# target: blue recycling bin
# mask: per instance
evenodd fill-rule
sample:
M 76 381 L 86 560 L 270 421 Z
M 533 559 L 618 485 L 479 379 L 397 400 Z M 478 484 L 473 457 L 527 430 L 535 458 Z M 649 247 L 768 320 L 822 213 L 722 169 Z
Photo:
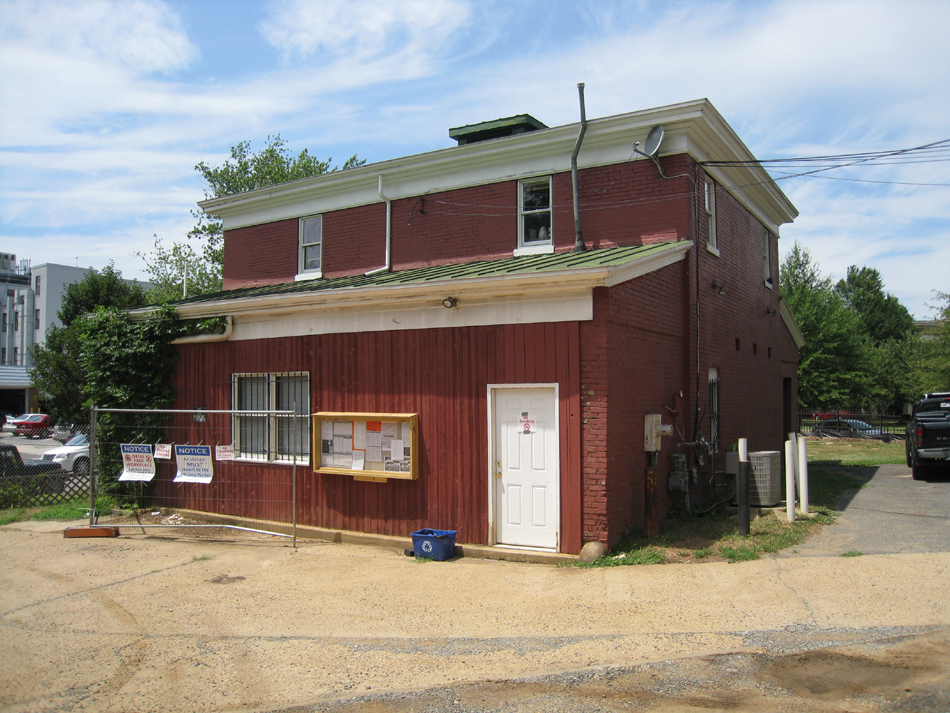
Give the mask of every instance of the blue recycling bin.
M 413 542 L 413 552 L 416 557 L 444 561 L 454 556 L 455 544 L 457 531 L 448 530 L 423 529 L 411 534 Z

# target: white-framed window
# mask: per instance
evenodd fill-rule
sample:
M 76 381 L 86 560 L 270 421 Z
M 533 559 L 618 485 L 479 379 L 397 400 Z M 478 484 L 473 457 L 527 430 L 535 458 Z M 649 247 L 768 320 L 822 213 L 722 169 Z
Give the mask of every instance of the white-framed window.
M 770 264 L 770 235 L 768 230 L 764 228 L 763 235 L 763 278 L 766 285 L 771 288 L 773 283 Z
M 540 252 L 549 252 L 553 246 L 551 196 L 551 177 L 519 181 L 518 248 L 524 252 L 530 252 L 530 248 L 538 248 Z
M 718 246 L 716 228 L 716 186 L 714 182 L 707 177 L 704 181 L 704 201 L 707 220 L 707 248 L 718 255 Z
M 277 372 L 232 374 L 232 408 L 239 412 L 233 416 L 232 435 L 236 458 L 251 460 L 286 462 L 299 462 L 308 463 L 310 454 L 310 435 L 309 372 Z M 294 414 L 277 414 L 277 410 Z
M 322 273 L 322 215 L 304 217 L 299 220 L 299 243 L 298 274 L 304 275 L 308 277 L 320 277 Z

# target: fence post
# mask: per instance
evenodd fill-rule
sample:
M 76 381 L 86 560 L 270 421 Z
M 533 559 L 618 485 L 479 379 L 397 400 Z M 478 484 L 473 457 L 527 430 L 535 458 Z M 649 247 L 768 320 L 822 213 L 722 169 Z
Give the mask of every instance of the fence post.
M 89 516 L 89 526 L 92 527 L 95 523 L 95 510 L 97 498 L 98 484 L 96 443 L 97 423 L 97 412 L 94 403 L 91 407 L 90 418 L 89 451 L 89 459 L 90 463 L 89 470 L 90 503 Z
M 299 437 L 299 418 L 296 412 L 296 402 L 294 402 L 294 413 L 293 417 L 294 437 L 292 477 L 293 481 L 292 490 L 292 535 L 293 547 L 296 548 L 297 530 L 297 512 L 296 508 L 297 498 L 297 459 L 300 448 Z

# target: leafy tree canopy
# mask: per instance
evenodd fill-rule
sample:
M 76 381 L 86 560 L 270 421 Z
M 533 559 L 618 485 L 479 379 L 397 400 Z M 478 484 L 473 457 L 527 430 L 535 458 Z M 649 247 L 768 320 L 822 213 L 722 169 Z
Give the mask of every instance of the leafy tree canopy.
M 78 424 L 88 422 L 90 395 L 88 391 L 88 375 L 83 366 L 84 347 L 81 338 L 85 328 L 83 324 L 85 316 L 100 308 L 125 310 L 147 304 L 147 294 L 141 285 L 124 281 L 119 270 L 111 262 L 100 271 L 90 270 L 81 281 L 69 287 L 63 294 L 59 316 L 64 326 L 49 328 L 44 345 L 35 346 L 33 352 L 34 364 L 30 372 L 32 384 L 40 393 L 46 409 L 54 420 Z
M 868 336 L 874 345 L 879 345 L 889 340 L 904 340 L 914 329 L 914 319 L 907 309 L 902 305 L 894 295 L 885 292 L 882 279 L 877 269 L 853 266 L 848 267 L 846 278 L 838 282 L 835 288 L 852 310 L 857 314 L 862 332 Z
M 145 261 L 146 271 L 155 287 L 152 297 L 155 302 L 169 301 L 182 298 L 183 290 L 183 267 L 188 264 L 188 295 L 192 296 L 219 290 L 221 285 L 223 262 L 223 234 L 221 221 L 198 210 L 191 211 L 197 222 L 187 235 L 197 243 L 174 242 L 169 249 L 157 238 L 153 254 L 136 253 Z M 201 161 L 195 167 L 205 181 L 204 195 L 207 200 L 310 177 L 338 170 L 332 163 L 332 159 L 320 160 L 313 156 L 305 149 L 296 155 L 291 154 L 281 136 L 268 137 L 268 144 L 258 153 L 251 152 L 251 142 L 245 141 L 231 147 L 229 158 L 220 166 L 215 167 Z M 354 154 L 343 163 L 342 170 L 366 163 Z
M 936 322 L 931 339 L 924 341 L 918 364 L 920 376 L 919 385 L 919 393 L 938 391 L 950 391 L 950 293 L 934 292 L 938 302 L 930 307 L 935 311 Z
M 797 242 L 780 267 L 782 292 L 808 344 L 799 353 L 799 399 L 805 408 L 888 408 L 899 413 L 904 404 L 915 400 L 924 391 L 950 387 L 950 329 L 939 323 L 946 331 L 946 342 L 941 352 L 938 342 L 921 340 L 912 316 L 896 297 L 886 292 L 879 272 L 873 268 L 850 266 L 845 277 L 834 285 L 831 278 L 822 275 L 806 249 Z M 950 296 L 937 293 L 948 305 L 941 307 L 945 316 L 950 316 Z
M 851 403 L 860 393 L 867 379 L 865 342 L 861 339 L 857 317 L 834 288 L 831 278 L 822 275 L 817 264 L 812 261 L 809 251 L 796 242 L 780 267 L 780 283 L 783 296 L 796 319 L 806 343 L 799 352 L 799 399 L 804 406 L 811 408 L 832 404 Z
M 114 263 L 110 261 L 101 271 L 90 270 L 80 282 L 70 285 L 63 294 L 58 317 L 67 329 L 80 316 L 93 312 L 98 306 L 107 306 L 122 309 L 129 309 L 141 306 L 147 303 L 148 297 L 146 290 L 141 284 L 125 282 L 121 275 L 121 271 L 115 269 Z

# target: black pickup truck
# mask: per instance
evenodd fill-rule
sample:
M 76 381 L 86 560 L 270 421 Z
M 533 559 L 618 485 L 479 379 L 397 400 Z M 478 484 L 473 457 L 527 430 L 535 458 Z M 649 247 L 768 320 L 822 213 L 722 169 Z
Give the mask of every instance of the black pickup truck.
M 950 392 L 926 393 L 914 406 L 911 420 L 906 429 L 905 448 L 907 465 L 912 468 L 913 476 L 915 480 L 924 478 L 927 472 L 932 469 L 941 468 L 950 473 Z

